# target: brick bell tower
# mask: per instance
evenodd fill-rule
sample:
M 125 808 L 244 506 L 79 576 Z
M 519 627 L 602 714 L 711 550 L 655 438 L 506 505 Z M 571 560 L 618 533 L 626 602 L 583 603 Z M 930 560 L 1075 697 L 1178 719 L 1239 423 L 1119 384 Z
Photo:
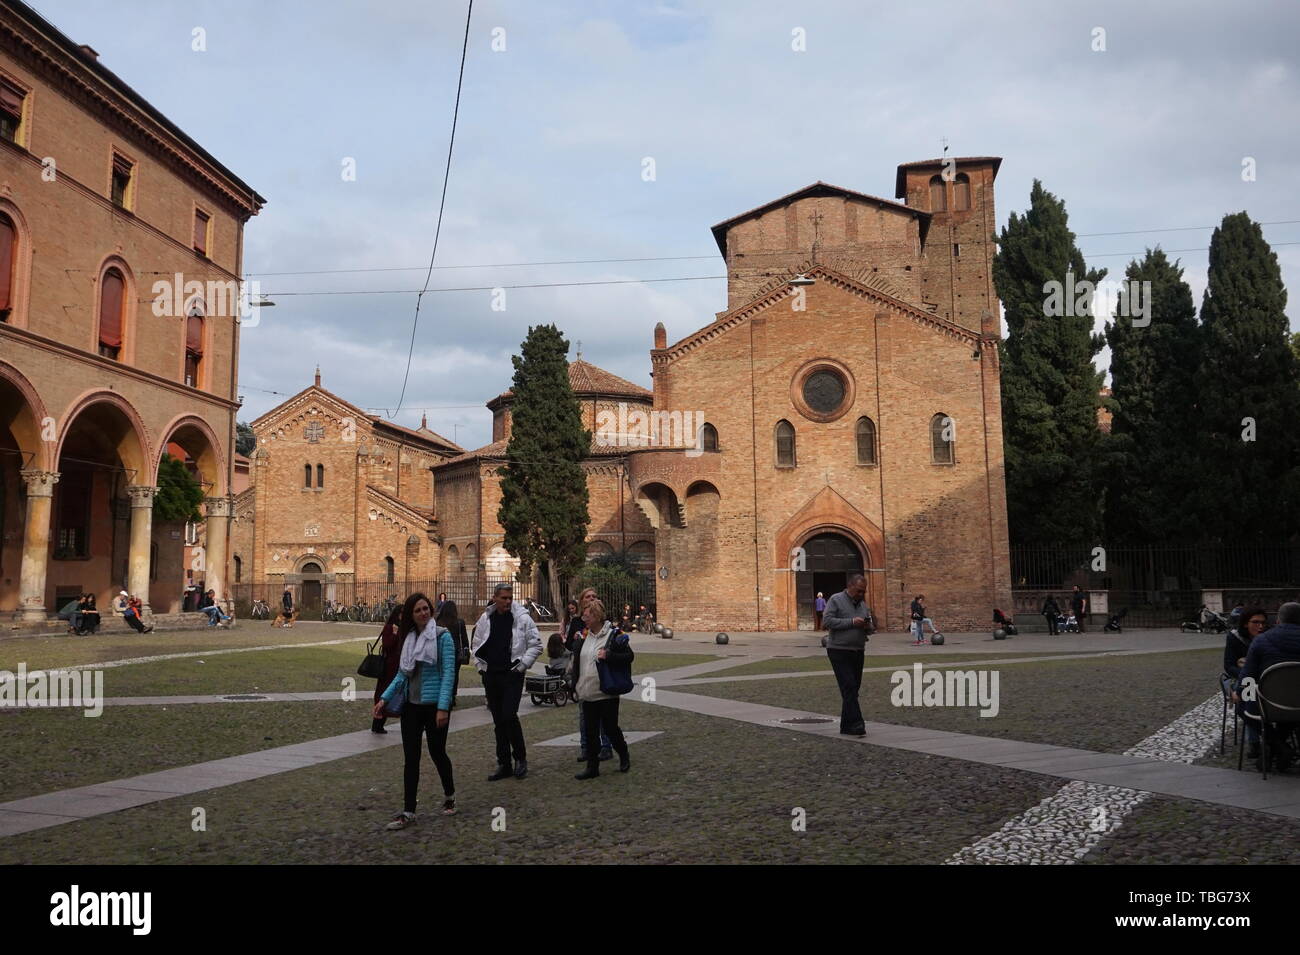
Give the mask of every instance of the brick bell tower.
M 999 305 L 992 276 L 995 224 L 994 183 L 1001 161 L 999 157 L 949 157 L 903 164 L 897 167 L 896 196 L 908 206 L 932 214 L 928 227 L 921 232 L 921 297 L 936 313 L 977 332 L 982 329 L 982 316 L 988 311 L 996 330 Z

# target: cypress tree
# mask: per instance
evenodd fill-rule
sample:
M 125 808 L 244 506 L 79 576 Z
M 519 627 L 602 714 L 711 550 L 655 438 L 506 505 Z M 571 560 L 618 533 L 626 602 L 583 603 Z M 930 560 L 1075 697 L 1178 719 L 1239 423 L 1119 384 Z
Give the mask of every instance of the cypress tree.
M 1091 297 L 1068 294 L 1083 281 L 1099 282 L 1106 270 L 1088 270 L 1069 227 L 1064 204 L 1034 180 L 1029 210 L 1022 216 L 1012 213 L 1001 235 L 993 266 L 994 281 L 1005 310 L 1008 336 L 1004 344 L 1001 379 L 1008 510 L 1011 539 L 1018 543 L 1094 543 L 1100 527 L 1097 408 L 1102 377 L 1091 362 L 1103 341 L 1092 333 Z
M 1110 435 L 1104 439 L 1106 474 L 1105 525 L 1107 542 L 1141 544 L 1199 541 L 1202 532 L 1186 503 L 1194 494 L 1198 476 L 1197 448 L 1190 438 L 1197 431 L 1198 378 L 1188 370 L 1198 367 L 1199 333 L 1192 291 L 1184 280 L 1182 267 L 1157 248 L 1129 264 L 1125 276 L 1130 290 L 1149 282 L 1149 295 L 1130 296 L 1130 303 L 1141 303 L 1143 314 L 1134 325 L 1134 308 L 1122 309 L 1106 327 L 1105 336 L 1111 350 L 1112 418 Z
M 1300 457 L 1300 390 L 1297 361 L 1291 349 L 1290 330 L 1285 311 L 1287 297 L 1276 255 L 1263 238 L 1261 227 L 1244 212 L 1225 216 L 1211 238 L 1207 286 L 1201 308 L 1202 353 L 1200 367 L 1203 398 L 1201 409 L 1201 477 L 1197 504 L 1208 538 L 1219 541 L 1278 542 L 1295 536 L 1300 513 L 1296 505 Z
M 497 518 L 504 530 L 504 548 L 520 560 L 522 574 L 529 575 L 536 563 L 547 562 L 553 602 L 560 600 L 560 579 L 573 577 L 585 562 L 588 515 L 588 487 L 581 463 L 590 450 L 591 433 L 583 428 L 580 410 L 569 383 L 567 355 L 569 344 L 555 325 L 531 327 L 518 356 L 511 357 L 514 366 L 511 438 L 507 450 L 508 463 L 501 470 L 501 501 Z

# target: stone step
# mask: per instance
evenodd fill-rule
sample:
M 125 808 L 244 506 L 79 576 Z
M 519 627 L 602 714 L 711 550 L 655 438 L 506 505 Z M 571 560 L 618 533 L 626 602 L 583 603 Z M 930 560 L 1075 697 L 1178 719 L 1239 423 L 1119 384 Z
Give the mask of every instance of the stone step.
M 12 620 L 0 625 L 0 634 L 11 636 L 68 635 L 69 622 L 54 617 L 44 621 L 28 622 Z M 194 630 L 209 627 L 208 615 L 198 612 L 169 614 L 154 614 L 145 619 L 146 625 L 152 624 L 156 631 Z M 127 633 L 134 632 L 121 617 L 110 613 L 102 614 L 98 633 Z

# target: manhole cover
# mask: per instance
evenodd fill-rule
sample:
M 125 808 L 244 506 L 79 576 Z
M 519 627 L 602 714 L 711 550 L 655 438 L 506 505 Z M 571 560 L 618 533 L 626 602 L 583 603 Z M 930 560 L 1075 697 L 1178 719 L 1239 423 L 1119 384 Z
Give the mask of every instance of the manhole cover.
M 789 724 L 821 724 L 834 722 L 829 718 L 807 718 L 801 717 L 781 720 L 778 722 Z
M 261 695 L 228 695 L 222 697 L 223 700 L 230 701 L 255 701 L 269 699 L 265 696 Z

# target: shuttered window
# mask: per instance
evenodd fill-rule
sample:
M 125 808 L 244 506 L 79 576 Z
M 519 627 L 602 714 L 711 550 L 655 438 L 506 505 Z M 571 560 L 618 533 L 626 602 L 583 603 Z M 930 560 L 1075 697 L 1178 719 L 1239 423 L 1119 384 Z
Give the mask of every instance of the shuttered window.
M 123 342 L 123 321 L 125 290 L 125 281 L 121 272 L 114 268 L 109 268 L 101 279 L 98 351 L 101 356 L 118 360 Z

